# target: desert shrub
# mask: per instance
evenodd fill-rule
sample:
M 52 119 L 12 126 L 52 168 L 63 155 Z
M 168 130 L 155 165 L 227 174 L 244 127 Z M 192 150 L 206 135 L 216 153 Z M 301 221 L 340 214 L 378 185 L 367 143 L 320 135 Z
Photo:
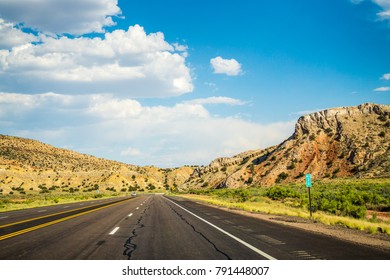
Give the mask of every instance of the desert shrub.
M 298 198 L 302 195 L 300 193 L 291 188 L 287 187 L 282 187 L 276 186 L 268 189 L 267 190 L 265 194 L 268 197 L 274 200 L 282 200 L 288 198 Z
M 276 180 L 276 183 L 280 183 L 281 181 L 286 179 L 288 176 L 288 174 L 284 172 L 283 172 L 279 174 Z

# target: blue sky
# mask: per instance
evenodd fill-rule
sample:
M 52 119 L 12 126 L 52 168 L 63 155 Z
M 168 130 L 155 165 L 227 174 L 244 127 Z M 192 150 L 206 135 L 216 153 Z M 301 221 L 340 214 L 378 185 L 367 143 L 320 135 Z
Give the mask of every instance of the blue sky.
M 207 164 L 216 157 L 233 155 L 246 150 L 262 148 L 277 144 L 292 134 L 295 122 L 300 115 L 325 108 L 356 105 L 367 102 L 389 104 L 390 84 L 390 0 L 254 1 L 175 1 L 57 0 L 35 0 L 35 6 L 26 5 L 26 0 L 0 1 L 0 133 L 31 138 L 60 147 L 70 148 L 80 152 L 134 164 L 166 167 L 190 164 Z

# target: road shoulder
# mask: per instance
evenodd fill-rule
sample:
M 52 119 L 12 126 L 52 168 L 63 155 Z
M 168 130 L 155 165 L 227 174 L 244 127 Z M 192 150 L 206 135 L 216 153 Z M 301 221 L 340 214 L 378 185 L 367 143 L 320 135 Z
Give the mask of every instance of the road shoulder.
M 371 234 L 364 231 L 360 231 L 355 229 L 351 229 L 337 225 L 327 225 L 307 219 L 299 217 L 280 215 L 278 215 L 254 212 L 250 212 L 239 209 L 234 209 L 210 204 L 203 201 L 193 200 L 187 197 L 183 197 L 179 195 L 178 197 L 190 200 L 196 203 L 209 206 L 215 208 L 229 212 L 251 217 L 262 220 L 301 229 L 333 237 L 342 240 L 346 240 L 354 243 L 361 244 L 384 250 L 390 251 L 390 237 L 388 234 L 382 233 Z

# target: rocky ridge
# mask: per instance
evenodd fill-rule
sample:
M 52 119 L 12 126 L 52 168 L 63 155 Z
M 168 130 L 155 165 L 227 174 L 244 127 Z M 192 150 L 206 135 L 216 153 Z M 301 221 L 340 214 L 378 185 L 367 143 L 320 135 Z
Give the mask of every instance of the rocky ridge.
M 390 157 L 389 153 L 390 133 L 390 106 L 367 103 L 354 107 L 346 107 L 330 109 L 303 116 L 297 121 L 294 134 L 288 139 L 279 145 L 262 150 L 253 151 L 240 154 L 231 158 L 221 158 L 215 160 L 205 167 L 196 169 L 189 179 L 180 187 L 183 189 L 212 187 L 210 188 L 232 188 L 243 187 L 252 185 L 265 186 L 296 181 L 303 181 L 305 173 L 311 173 L 314 178 L 329 178 L 354 176 L 359 177 L 390 177 Z

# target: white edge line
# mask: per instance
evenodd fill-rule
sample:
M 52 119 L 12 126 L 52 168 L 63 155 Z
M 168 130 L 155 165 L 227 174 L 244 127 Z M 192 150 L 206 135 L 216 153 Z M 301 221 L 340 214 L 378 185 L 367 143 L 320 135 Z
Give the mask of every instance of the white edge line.
M 228 236 L 237 241 L 243 245 L 247 247 L 260 255 L 270 260 L 275 260 L 277 259 L 273 257 L 257 248 L 252 245 L 233 235 L 226 231 L 211 223 L 204 219 L 193 213 L 176 203 L 171 200 L 164 197 L 164 198 L 168 200 L 175 205 L 192 215 L 211 226 Z
M 110 235 L 114 235 L 119 229 L 119 227 L 117 227 L 113 229 L 109 234 Z

